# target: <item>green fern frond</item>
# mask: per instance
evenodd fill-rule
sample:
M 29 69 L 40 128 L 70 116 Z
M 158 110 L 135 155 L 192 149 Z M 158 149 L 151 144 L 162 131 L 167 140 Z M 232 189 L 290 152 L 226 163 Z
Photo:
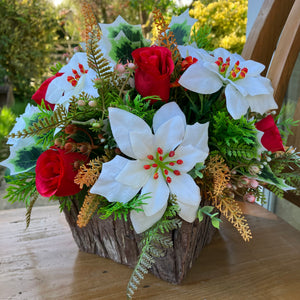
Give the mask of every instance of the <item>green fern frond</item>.
M 166 254 L 166 249 L 173 247 L 173 243 L 170 237 L 164 235 L 165 232 L 169 232 L 176 229 L 180 228 L 182 223 L 180 219 L 170 219 L 170 216 L 174 217 L 174 213 L 176 216 L 180 208 L 176 204 L 174 205 L 170 204 L 167 208 L 165 213 L 161 220 L 154 224 L 151 228 L 144 232 L 144 237 L 139 245 L 142 247 L 139 259 L 134 269 L 127 286 L 127 298 L 131 300 L 141 281 L 155 262 L 155 258 L 162 257 Z
M 88 61 L 89 67 L 93 69 L 97 74 L 97 77 L 101 79 L 102 80 L 109 80 L 113 77 L 113 73 L 109 64 L 109 63 L 102 53 L 100 47 L 99 49 L 98 42 L 99 40 L 97 36 L 98 32 L 96 29 L 92 29 L 94 30 L 89 34 L 89 38 L 86 45 L 87 49 L 88 57 Z
M 12 134 L 8 137 L 17 138 L 24 138 L 32 136 L 38 136 L 46 134 L 48 134 L 50 130 L 54 130 L 56 128 L 60 126 L 64 126 L 68 125 L 71 121 L 71 117 L 68 117 L 68 112 L 62 105 L 58 104 L 55 111 L 54 110 L 51 116 L 40 119 L 35 123 L 34 123 L 26 129 L 17 132 L 17 134 Z

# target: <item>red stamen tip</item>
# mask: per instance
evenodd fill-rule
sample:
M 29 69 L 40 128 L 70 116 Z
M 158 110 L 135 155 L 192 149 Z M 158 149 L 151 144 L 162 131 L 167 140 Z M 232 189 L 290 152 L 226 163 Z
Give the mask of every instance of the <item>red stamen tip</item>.
M 167 169 L 164 170 L 165 175 L 169 175 L 167 174 L 169 173 Z
M 179 159 L 178 161 L 177 159 L 177 164 L 181 165 L 182 163 L 183 165 L 183 160 Z
M 151 169 L 149 168 L 152 166 L 149 165 L 145 165 L 143 166 L 145 170 Z
M 172 179 L 169 177 L 167 177 L 166 180 L 168 183 L 171 183 Z
M 163 154 L 163 152 L 162 148 L 158 147 L 157 150 L 157 151 L 159 154 Z
M 170 151 L 169 156 L 169 157 L 173 157 L 175 155 L 175 151 Z
M 181 174 L 179 170 L 175 170 L 173 171 L 176 176 L 182 175 Z
M 158 173 L 154 173 L 153 177 L 154 179 L 158 179 L 159 176 Z
M 161 156 L 159 156 L 159 160 L 162 161 L 163 161 L 163 157 Z
M 158 165 L 156 164 L 152 164 L 152 167 L 156 168 Z
M 151 160 L 153 160 L 154 156 L 153 158 L 153 155 L 148 155 L 147 158 Z
M 174 166 L 176 164 L 174 162 L 170 162 L 169 164 L 170 166 Z

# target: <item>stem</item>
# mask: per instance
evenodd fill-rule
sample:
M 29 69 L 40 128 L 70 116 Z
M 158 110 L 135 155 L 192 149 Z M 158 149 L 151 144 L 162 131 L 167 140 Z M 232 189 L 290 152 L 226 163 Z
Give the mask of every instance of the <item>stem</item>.
M 119 97 L 121 98 L 121 94 L 122 95 L 126 85 L 128 83 L 129 79 L 131 76 L 132 72 L 129 72 L 127 77 L 122 86 L 119 93 Z

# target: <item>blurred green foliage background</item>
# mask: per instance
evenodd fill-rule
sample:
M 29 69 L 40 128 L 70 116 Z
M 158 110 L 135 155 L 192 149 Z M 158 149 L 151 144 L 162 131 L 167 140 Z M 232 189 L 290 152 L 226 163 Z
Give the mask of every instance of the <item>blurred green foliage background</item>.
M 25 107 L 38 87 L 50 74 L 49 70 L 52 65 L 59 61 L 64 65 L 68 58 L 73 55 L 75 46 L 79 44 L 84 27 L 81 12 L 80 1 L 64 0 L 55 7 L 53 0 L 0 0 L 0 85 L 8 81 L 13 87 L 15 104 L 11 109 L 15 115 L 22 113 Z M 152 11 L 154 7 L 159 8 L 168 21 L 174 15 L 178 15 L 188 8 L 190 9 L 190 15 L 198 20 L 195 26 L 194 39 L 201 48 L 204 36 L 206 49 L 211 49 L 219 47 L 223 47 L 233 52 L 241 53 L 245 39 L 247 16 L 247 0 L 202 0 L 194 1 L 188 6 L 179 6 L 175 0 L 146 0 L 142 1 L 134 0 L 88 0 L 92 5 L 98 22 L 105 23 L 112 23 L 119 14 L 128 22 L 132 24 L 142 24 L 144 35 L 151 39 Z M 12 119 L 5 116 L 12 111 L 1 111 L 0 118 L 0 124 L 4 123 L 2 118 Z M 0 127 L 0 136 L 5 134 L 2 129 L 8 126 L 6 122 L 4 127 Z M 201 33 L 200 37 L 196 35 L 197 31 Z

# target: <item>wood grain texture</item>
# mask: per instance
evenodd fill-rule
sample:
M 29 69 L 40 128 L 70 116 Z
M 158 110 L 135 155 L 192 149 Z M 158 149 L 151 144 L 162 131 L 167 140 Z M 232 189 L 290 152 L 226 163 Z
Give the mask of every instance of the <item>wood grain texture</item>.
M 262 6 L 254 23 L 247 39 L 243 50 L 242 55 L 246 60 L 251 59 L 259 62 L 265 65 L 266 67 L 265 71 L 261 74 L 265 75 L 267 71 L 274 51 L 282 30 L 285 24 L 286 20 L 293 5 L 295 0 L 265 0 Z
M 98 255 L 102 257 L 109 258 L 116 262 L 124 264 L 133 268 L 137 263 L 140 252 L 138 246 L 141 240 L 142 235 L 139 235 L 134 232 L 130 219 L 126 222 L 123 218 L 114 220 L 113 215 L 105 220 L 100 220 L 97 215 L 94 215 L 86 227 L 80 228 L 77 225 L 77 218 L 79 211 L 79 204 L 77 200 L 72 200 L 73 204 L 70 211 L 65 207 L 64 212 L 67 221 L 70 227 L 75 241 L 81 251 Z M 179 284 L 184 278 L 204 246 L 210 242 L 215 231 L 208 216 L 205 216 L 201 223 L 197 220 L 193 223 L 189 223 L 182 220 L 182 225 L 180 229 L 165 234 L 173 241 L 173 247 L 167 249 L 166 254 L 163 258 L 157 258 L 155 263 L 151 269 L 150 272 L 159 278 L 168 282 Z M 202 205 L 209 205 L 209 202 L 201 201 Z
M 173 285 L 158 279 L 152 275 L 147 275 L 134 299 L 142 299 L 227 300 L 264 300 L 268 299 L 281 300 L 292 300 L 299 299 L 300 289 L 300 232 L 295 229 L 271 213 L 256 205 L 246 204 L 243 208 L 253 232 L 253 240 L 248 243 L 243 242 L 239 235 L 230 224 L 224 221 L 221 229 L 213 238 L 212 242 L 203 249 L 198 259 L 181 285 Z M 79 252 L 63 215 L 59 213 L 57 206 L 34 208 L 30 228 L 25 232 L 25 209 L 20 209 L 0 211 L 0 299 L 74 299 L 78 300 L 95 299 L 115 300 L 126 299 L 125 294 L 126 288 L 132 269 L 95 255 Z
M 295 0 L 285 24 L 282 31 L 273 56 L 272 61 L 270 65 L 267 73 L 267 77 L 271 80 L 274 91 L 274 97 L 278 105 L 280 111 L 288 86 L 289 81 L 299 53 L 300 51 L 300 0 Z

